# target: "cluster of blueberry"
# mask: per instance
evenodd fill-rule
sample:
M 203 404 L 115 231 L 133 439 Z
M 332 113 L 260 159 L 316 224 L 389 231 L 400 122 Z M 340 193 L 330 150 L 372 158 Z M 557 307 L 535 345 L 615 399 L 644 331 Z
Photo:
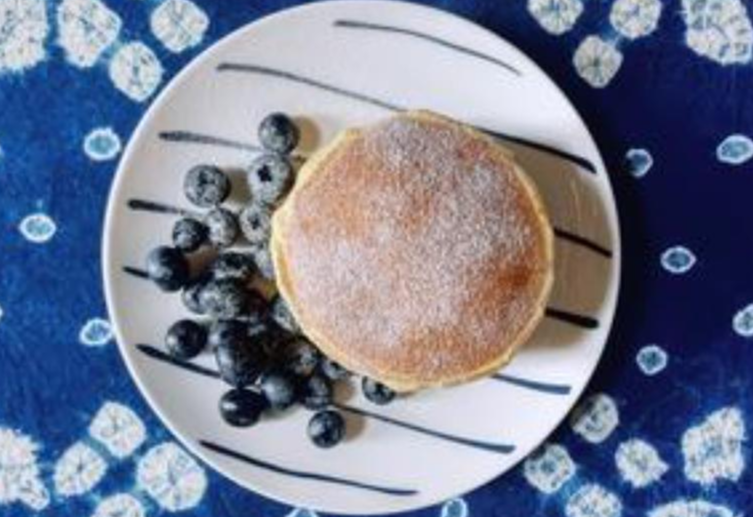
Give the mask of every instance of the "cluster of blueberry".
M 173 229 L 173 246 L 160 246 L 151 251 L 147 258 L 147 273 L 157 286 L 168 292 L 182 290 L 182 299 L 187 309 L 203 319 L 182 319 L 167 330 L 165 345 L 170 354 L 181 360 L 192 359 L 208 348 L 213 352 L 221 378 L 233 388 L 220 397 L 219 408 L 223 418 L 229 425 L 245 427 L 255 424 L 265 412 L 282 412 L 298 403 L 315 412 L 308 423 L 308 436 L 319 447 L 331 447 L 341 441 L 345 433 L 345 421 L 337 410 L 332 409 L 335 382 L 351 378 L 351 374 L 335 362 L 325 357 L 305 338 L 283 299 L 279 295 L 268 301 L 252 284 L 257 276 L 272 281 L 274 274 L 269 253 L 272 212 L 290 188 L 295 172 L 288 156 L 298 143 L 299 131 L 291 119 L 283 114 L 275 113 L 265 118 L 259 128 L 259 138 L 266 152 L 252 162 L 246 177 L 253 198 L 238 215 L 220 205 L 230 196 L 231 182 L 223 171 L 214 166 L 200 165 L 188 170 L 184 182 L 184 194 L 194 206 L 209 210 L 201 217 L 185 217 L 177 221 Z M 360 383 L 365 397 L 376 404 L 388 404 L 396 394 L 386 386 L 364 377 Z M 201 268 L 189 262 L 189 255 L 205 247 L 217 250 L 213 260 Z M 236 251 L 226 250 L 242 236 L 247 245 Z

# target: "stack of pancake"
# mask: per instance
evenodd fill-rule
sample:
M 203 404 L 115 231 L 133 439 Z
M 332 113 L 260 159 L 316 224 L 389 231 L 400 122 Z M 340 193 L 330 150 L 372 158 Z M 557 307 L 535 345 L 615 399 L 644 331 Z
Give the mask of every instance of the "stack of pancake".
M 326 354 L 354 372 L 369 376 L 400 392 L 453 384 L 490 374 L 505 364 L 533 332 L 543 315 L 553 280 L 553 236 L 546 212 L 533 183 L 515 162 L 511 153 L 487 136 L 463 124 L 426 111 L 405 112 L 369 127 L 347 130 L 308 160 L 300 172 L 294 189 L 274 217 L 272 247 L 279 288 L 306 335 Z

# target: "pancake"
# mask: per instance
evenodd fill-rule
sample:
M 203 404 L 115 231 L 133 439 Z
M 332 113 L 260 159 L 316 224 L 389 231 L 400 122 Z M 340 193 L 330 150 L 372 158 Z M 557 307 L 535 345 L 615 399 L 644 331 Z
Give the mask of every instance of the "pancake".
M 477 130 L 425 110 L 402 113 L 369 127 L 344 131 L 303 165 L 294 188 L 273 219 L 272 251 L 279 289 L 306 335 L 327 355 L 354 372 L 376 379 L 399 392 L 448 385 L 470 380 L 498 370 L 530 336 L 543 315 L 553 280 L 553 236 L 546 212 L 534 185 L 513 159 L 513 154 Z

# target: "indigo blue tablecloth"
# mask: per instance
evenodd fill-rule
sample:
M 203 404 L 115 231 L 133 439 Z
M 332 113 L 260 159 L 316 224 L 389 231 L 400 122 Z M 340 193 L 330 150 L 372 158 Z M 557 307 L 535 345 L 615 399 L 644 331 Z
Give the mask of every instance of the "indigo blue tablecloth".
M 616 192 L 623 232 L 624 276 L 618 316 L 605 357 L 578 410 L 534 457 L 502 478 L 470 494 L 415 515 L 433 516 L 702 517 L 729 517 L 753 514 L 750 435 L 753 412 L 753 54 L 752 4 L 745 0 L 440 0 L 425 2 L 469 18 L 512 41 L 542 66 L 563 88 L 588 123 L 605 157 Z M 181 67 L 220 37 L 264 15 L 297 3 L 289 0 L 0 0 L 0 516 L 58 516 L 136 517 L 176 513 L 222 517 L 309 515 L 307 510 L 284 507 L 235 486 L 190 457 L 154 416 L 128 377 L 113 340 L 101 286 L 100 244 L 107 196 L 120 152 L 152 98 Z M 170 476 L 174 464 L 190 475 Z

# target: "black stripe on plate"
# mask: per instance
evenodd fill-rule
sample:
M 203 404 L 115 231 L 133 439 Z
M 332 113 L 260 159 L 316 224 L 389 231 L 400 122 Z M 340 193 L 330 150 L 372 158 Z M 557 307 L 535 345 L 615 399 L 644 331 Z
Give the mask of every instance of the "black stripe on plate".
M 512 445 L 487 442 L 455 436 L 449 434 L 406 422 L 390 417 L 347 405 L 335 403 L 333 406 L 343 411 L 389 424 L 416 432 L 422 434 L 454 443 L 490 452 L 502 454 L 509 454 L 516 448 Z
M 192 211 L 169 205 L 159 202 L 135 198 L 127 200 L 127 206 L 134 211 L 142 211 L 166 214 L 186 216 L 196 216 L 196 214 Z
M 161 131 L 158 136 L 162 140 L 173 143 L 193 144 L 227 148 L 256 153 L 264 153 L 268 151 L 261 146 L 253 143 L 248 143 L 208 134 L 184 130 Z M 296 153 L 290 155 L 293 160 L 298 161 L 306 160 L 306 156 Z
M 147 272 L 142 269 L 129 266 L 122 266 L 122 270 L 126 273 L 137 278 L 148 280 L 149 276 Z
M 549 307 L 545 310 L 545 315 L 550 318 L 554 319 L 579 327 L 587 329 L 594 329 L 598 328 L 599 324 L 598 320 L 592 317 L 578 314 Z
M 498 373 L 491 376 L 492 379 L 503 382 L 523 388 L 554 395 L 568 395 L 571 391 L 571 386 L 567 385 L 541 382 L 506 374 Z
M 405 108 L 378 98 L 327 83 L 291 72 L 264 66 L 252 64 L 232 63 L 222 63 L 217 66 L 217 72 L 235 72 L 256 74 L 269 76 L 312 87 L 394 112 L 405 111 Z M 482 127 L 476 125 L 477 129 L 499 139 L 540 151 L 573 163 L 593 174 L 597 172 L 595 165 L 585 158 L 556 148 L 549 145 L 506 133 Z
M 147 356 L 153 359 L 176 366 L 183 369 L 214 379 L 221 379 L 218 371 L 184 360 L 176 358 L 157 348 L 146 344 L 137 344 L 136 348 Z
M 474 126 L 479 130 L 497 139 L 527 147 L 535 150 L 540 151 L 573 163 L 591 173 L 596 174 L 597 170 L 594 164 L 585 158 L 554 147 L 546 144 L 495 130 L 479 126 Z
M 230 148 L 240 150 L 256 152 L 261 152 L 265 150 L 260 146 L 206 134 L 182 130 L 174 130 L 170 131 L 161 131 L 158 135 L 160 139 L 170 142 L 199 144 Z
M 306 471 L 296 470 L 284 467 L 255 458 L 243 453 L 206 440 L 199 440 L 199 444 L 203 447 L 214 452 L 262 469 L 286 476 L 355 488 L 391 496 L 412 496 L 419 494 L 418 490 L 389 487 L 371 484 L 347 478 L 334 476 Z
M 338 28 L 359 29 L 405 35 L 416 38 L 436 44 L 443 47 L 484 61 L 498 66 L 518 76 L 522 75 L 518 69 L 506 62 L 484 53 L 452 42 L 432 35 L 406 28 L 373 23 L 355 20 L 340 19 L 335 21 L 333 25 Z
M 380 108 L 392 111 L 404 111 L 398 106 L 390 103 L 370 96 L 326 83 L 291 72 L 263 66 L 251 64 L 227 63 L 222 63 L 217 66 L 217 72 L 224 72 L 228 71 L 235 72 L 249 73 L 269 76 L 309 86 L 325 91 L 370 104 Z
M 555 236 L 562 239 L 583 247 L 607 258 L 613 258 L 613 252 L 609 249 L 589 239 L 555 226 L 553 229 Z

